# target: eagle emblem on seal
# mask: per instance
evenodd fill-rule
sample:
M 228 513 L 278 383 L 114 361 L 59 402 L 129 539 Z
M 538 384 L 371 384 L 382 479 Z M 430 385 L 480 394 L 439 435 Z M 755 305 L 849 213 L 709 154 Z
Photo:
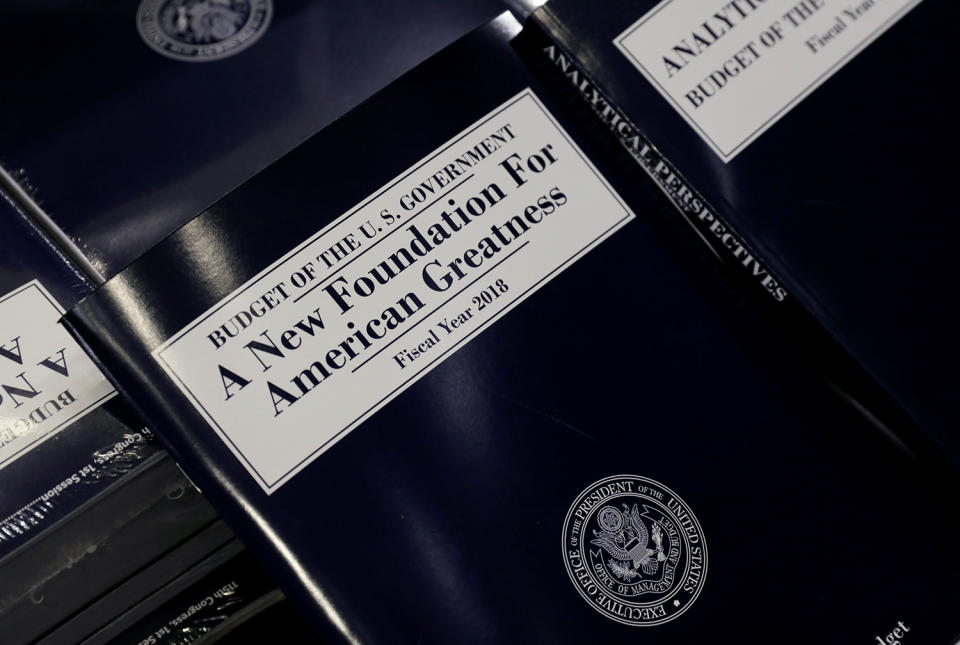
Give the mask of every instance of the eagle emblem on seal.
M 244 23 L 248 9 L 230 0 L 201 0 L 190 4 L 184 2 L 172 8 L 171 15 L 167 18 L 171 23 L 168 29 L 189 42 L 219 42 L 235 34 Z
M 652 576 L 658 572 L 659 566 L 667 557 L 663 549 L 663 536 L 661 528 L 654 522 L 649 534 L 635 503 L 631 508 L 623 504 L 623 511 L 608 505 L 599 511 L 597 520 L 601 530 L 593 530 L 594 537 L 590 543 L 603 549 L 611 558 L 608 563 L 612 572 L 620 579 L 630 581 L 642 574 Z M 653 543 L 652 549 L 650 543 L 651 538 Z
M 186 61 L 203 61 L 216 60 L 235 54 L 256 42 L 264 33 L 270 22 L 272 14 L 272 0 L 141 0 L 137 13 L 137 28 L 145 43 L 160 54 L 172 59 Z
M 580 492 L 571 505 L 564 520 L 563 537 L 563 554 L 565 567 L 575 590 L 592 608 L 608 619 L 629 626 L 655 626 L 674 620 L 690 608 L 703 589 L 707 568 L 707 546 L 699 522 L 686 502 L 668 487 L 652 479 L 636 475 L 622 474 L 609 476 L 594 482 Z

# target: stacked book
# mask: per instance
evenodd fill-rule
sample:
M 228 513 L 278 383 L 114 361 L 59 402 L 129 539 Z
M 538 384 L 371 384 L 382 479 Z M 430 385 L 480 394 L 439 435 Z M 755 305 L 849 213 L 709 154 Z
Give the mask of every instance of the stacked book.
M 957 97 L 943 89 L 947 60 L 931 57 L 926 43 L 947 41 L 959 10 L 938 0 L 663 2 L 550 0 L 521 21 L 507 11 L 443 47 L 493 12 L 487 3 L 381 9 L 379 31 L 323 26 L 333 10 L 269 4 L 145 2 L 137 10 L 136 52 L 104 84 L 156 69 L 146 85 L 134 84 L 44 151 L 20 132 L 3 157 L 9 244 L 1 341 L 4 485 L 15 528 L 0 568 L 62 543 L 53 531 L 99 509 L 104 522 L 133 517 L 132 506 L 92 504 L 154 464 L 170 465 L 159 505 L 191 501 L 194 522 L 175 534 L 144 492 L 132 496 L 172 544 L 156 545 L 133 569 L 175 557 L 189 563 L 142 584 L 152 604 L 112 603 L 127 614 L 72 642 L 186 642 L 259 637 L 253 616 L 280 607 L 280 619 L 323 643 L 693 642 L 955 644 L 960 637 L 956 503 L 960 445 L 955 385 L 957 310 L 949 172 Z M 70 642 L 67 629 L 108 610 L 88 601 L 16 641 Z M 106 561 L 102 598 L 135 579 Z M 0 579 L 37 598 L 22 563 Z M 347 36 L 351 53 L 330 59 L 317 50 Z M 58 122 L 65 107 L 45 104 L 28 116 Z

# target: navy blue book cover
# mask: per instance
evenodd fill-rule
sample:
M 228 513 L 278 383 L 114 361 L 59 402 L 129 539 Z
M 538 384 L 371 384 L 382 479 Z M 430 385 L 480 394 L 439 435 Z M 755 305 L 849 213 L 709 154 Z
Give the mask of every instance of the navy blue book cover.
M 290 153 L 164 240 L 68 313 L 64 320 L 163 439 L 174 456 L 326 638 L 356 643 L 692 643 L 722 640 L 787 643 L 953 643 L 960 632 L 952 611 L 960 598 L 954 517 L 942 498 L 948 491 L 923 472 L 925 465 L 846 406 L 789 352 L 789 344 L 691 259 L 703 250 L 675 237 L 675 217 L 655 186 L 575 99 L 562 98 L 551 79 L 532 70 L 518 22 L 506 15 L 443 51 Z
M 960 320 L 950 297 L 960 285 L 953 243 L 960 231 L 953 211 L 951 150 L 957 145 L 958 93 L 946 88 L 951 58 L 928 56 L 931 44 L 951 41 L 960 12 L 956 3 L 939 0 L 844 1 L 826 0 L 703 3 L 698 0 L 613 0 L 596 12 L 591 3 L 574 0 L 552 0 L 536 12 L 532 23 L 542 27 L 554 42 L 543 51 L 563 71 L 705 237 L 733 265 L 739 265 L 776 300 L 793 299 L 807 309 L 904 410 L 944 456 L 960 464 L 956 367 L 960 354 L 954 336 Z
M 95 497 L 143 461 L 162 452 L 118 397 L 112 385 L 58 321 L 64 311 L 93 288 L 53 245 L 30 226 L 21 212 L 0 194 L 0 329 L 0 559 L 27 543 L 31 538 Z
M 0 110 L 0 165 L 29 192 L 38 206 L 104 276 L 112 275 L 160 239 L 321 128 L 430 55 L 503 10 L 501 0 L 414 1 L 202 0 L 30 0 L 4 3 L 0 10 L 0 56 L 6 61 L 4 102 Z

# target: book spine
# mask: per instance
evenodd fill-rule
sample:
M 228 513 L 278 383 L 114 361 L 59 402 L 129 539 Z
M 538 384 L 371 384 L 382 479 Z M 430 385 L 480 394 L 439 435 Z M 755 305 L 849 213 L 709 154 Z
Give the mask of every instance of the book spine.
M 19 215 L 33 228 L 48 247 L 75 273 L 78 278 L 92 288 L 103 284 L 104 278 L 98 270 L 77 245 L 60 228 L 43 209 L 24 186 L 25 182 L 16 178 L 0 164 L 0 192 L 7 201 L 12 204 Z
M 776 277 L 761 258 L 696 189 L 599 87 L 576 58 L 554 38 L 550 37 L 550 16 L 542 8 L 527 21 L 527 27 L 535 30 L 540 37 L 539 49 L 553 67 L 562 74 L 600 120 L 665 195 L 698 236 L 721 262 L 740 268 L 736 271 L 753 283 L 758 283 L 774 301 L 784 302 L 790 297 L 781 280 Z

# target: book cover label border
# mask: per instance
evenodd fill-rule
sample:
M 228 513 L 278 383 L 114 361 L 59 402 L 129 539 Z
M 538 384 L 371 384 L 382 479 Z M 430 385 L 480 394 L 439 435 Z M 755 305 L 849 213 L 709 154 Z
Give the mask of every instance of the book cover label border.
M 700 0 L 663 0 L 613 40 L 616 46 L 725 163 L 731 160 L 917 5 L 922 0 L 744 0 L 706 5 Z
M 528 88 L 487 114 L 269 266 L 152 352 L 153 356 L 266 493 L 271 494 L 363 422 L 626 223 L 634 215 L 532 91 Z

